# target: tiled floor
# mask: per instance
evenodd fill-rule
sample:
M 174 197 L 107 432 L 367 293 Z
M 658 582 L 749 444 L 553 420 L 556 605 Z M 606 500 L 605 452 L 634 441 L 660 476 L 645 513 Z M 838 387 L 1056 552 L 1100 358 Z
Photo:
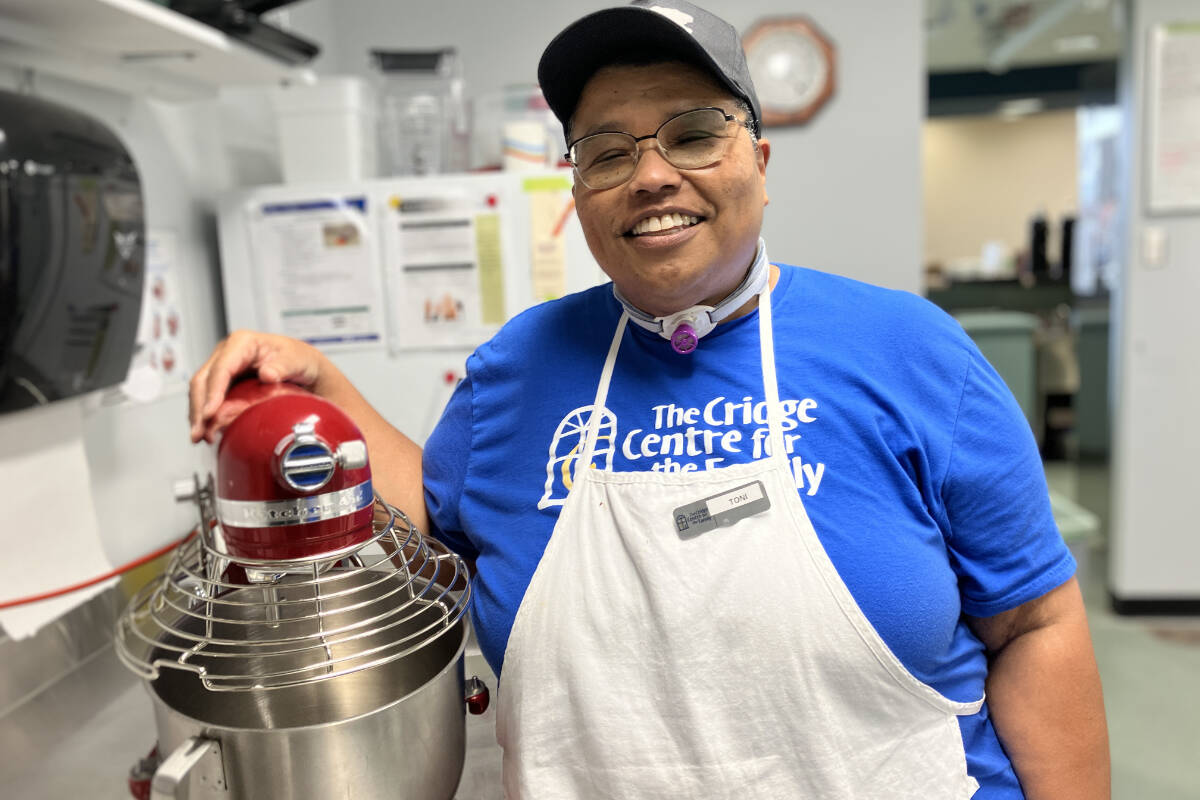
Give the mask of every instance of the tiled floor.
M 1120 616 L 1113 614 L 1106 589 L 1109 476 L 1107 465 L 1100 463 L 1048 462 L 1046 472 L 1052 490 L 1062 493 L 1096 514 L 1100 520 L 1100 537 L 1081 554 L 1079 577 L 1088 611 L 1094 645 L 1104 687 L 1113 769 L 1113 800 L 1197 800 L 1200 796 L 1200 617 L 1161 618 Z

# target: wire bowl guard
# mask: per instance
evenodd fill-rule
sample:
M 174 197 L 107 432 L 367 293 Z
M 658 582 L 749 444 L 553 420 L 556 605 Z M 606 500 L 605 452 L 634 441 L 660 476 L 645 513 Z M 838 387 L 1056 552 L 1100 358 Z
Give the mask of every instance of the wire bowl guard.
M 435 540 L 424 538 L 404 513 L 375 497 L 372 538 L 341 551 L 287 562 L 231 558 L 223 548 L 221 529 L 213 511 L 213 482 L 203 486 L 196 479 L 192 498 L 200 508 L 199 530 L 178 548 L 164 574 L 137 593 L 118 622 L 115 639 L 117 655 L 127 667 L 150 682 L 169 670 L 192 673 L 205 689 L 215 692 L 259 691 L 303 686 L 390 664 L 419 651 L 458 626 L 470 602 L 469 576 L 462 560 Z

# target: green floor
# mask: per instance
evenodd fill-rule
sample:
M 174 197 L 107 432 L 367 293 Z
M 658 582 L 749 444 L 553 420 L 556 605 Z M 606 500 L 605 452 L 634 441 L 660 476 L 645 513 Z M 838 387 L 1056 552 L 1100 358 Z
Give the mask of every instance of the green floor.
M 1106 589 L 1109 471 L 1106 464 L 1079 464 L 1071 462 L 1047 462 L 1046 471 L 1051 490 L 1069 498 L 1095 514 L 1100 522 L 1099 537 L 1081 553 L 1079 578 L 1088 608 L 1091 630 L 1104 687 L 1113 767 L 1113 799 L 1118 800 L 1200 800 L 1200 617 L 1163 618 L 1118 616 L 1112 612 Z

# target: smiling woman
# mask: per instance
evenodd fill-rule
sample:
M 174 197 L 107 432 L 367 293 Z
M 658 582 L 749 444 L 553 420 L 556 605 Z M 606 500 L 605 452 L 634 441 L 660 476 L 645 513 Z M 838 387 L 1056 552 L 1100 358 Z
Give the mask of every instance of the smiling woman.
M 760 796 L 964 800 L 976 793 L 996 800 L 1102 798 L 1107 778 L 1102 704 L 1068 549 L 1055 527 L 1035 442 L 1011 393 L 956 322 L 923 299 L 818 271 L 770 263 L 762 230 L 771 144 L 757 139 L 761 112 L 736 28 L 685 0 L 636 0 L 577 19 L 549 44 L 539 65 L 539 85 L 573 146 L 575 208 L 591 252 L 612 282 L 522 312 L 477 350 L 423 451 L 379 416 L 328 359 L 299 343 L 246 331 L 222 344 L 192 384 L 194 436 L 211 435 L 215 409 L 230 377 L 246 370 L 303 383 L 347 410 L 365 434 L 380 476 L 439 540 L 474 564 L 472 614 L 481 649 L 502 679 L 496 722 L 506 796 L 535 798 Z
M 600 266 L 630 303 L 648 313 L 662 317 L 694 305 L 715 305 L 739 285 L 753 261 L 767 198 L 764 179 L 771 146 L 765 139 L 756 142 L 722 112 L 728 138 L 722 158 L 705 166 L 689 169 L 675 166 L 658 147 L 642 145 L 625 182 L 602 189 L 575 186 L 576 208 L 589 246 Z M 690 64 L 674 62 L 648 65 L 619 65 L 601 68 L 585 85 L 572 119 L 575 131 L 627 131 L 661 144 L 654 134 L 695 110 L 735 106 L 734 98 L 705 72 Z M 676 214 L 697 219 L 697 223 L 653 230 L 646 219 Z

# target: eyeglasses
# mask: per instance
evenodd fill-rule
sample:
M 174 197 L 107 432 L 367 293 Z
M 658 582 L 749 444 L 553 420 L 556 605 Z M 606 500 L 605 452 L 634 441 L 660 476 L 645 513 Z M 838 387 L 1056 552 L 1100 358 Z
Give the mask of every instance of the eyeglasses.
M 641 154 L 638 142 L 653 138 L 658 150 L 669 163 L 678 169 L 696 169 L 712 165 L 723 157 L 736 131 L 732 129 L 732 122 L 742 127 L 746 124 L 719 108 L 712 107 L 691 110 L 672 117 L 663 123 L 654 134 L 639 137 L 623 132 L 601 132 L 578 139 L 570 145 L 566 156 L 586 188 L 597 190 L 612 188 L 625 183 L 633 174 Z

